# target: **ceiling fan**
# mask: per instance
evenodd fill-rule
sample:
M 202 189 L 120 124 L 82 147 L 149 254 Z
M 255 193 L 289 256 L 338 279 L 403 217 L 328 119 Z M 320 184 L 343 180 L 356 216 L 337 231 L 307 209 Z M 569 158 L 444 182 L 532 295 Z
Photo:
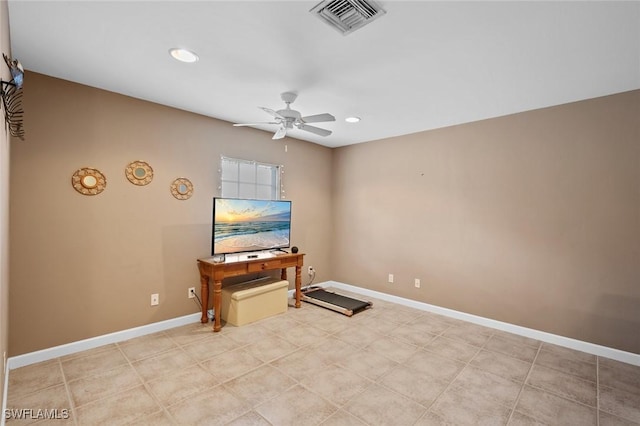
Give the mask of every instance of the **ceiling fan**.
M 276 124 L 280 126 L 272 138 L 273 139 L 282 139 L 286 134 L 287 130 L 295 128 L 313 133 L 320 136 L 327 136 L 331 134 L 331 131 L 317 127 L 308 125 L 310 123 L 335 121 L 335 117 L 331 114 L 325 113 L 301 117 L 301 113 L 290 108 L 290 104 L 294 102 L 298 95 L 289 91 L 281 94 L 281 99 L 286 103 L 286 108 L 275 111 L 271 109 L 263 107 L 258 107 L 271 115 L 275 121 L 255 123 L 242 123 L 232 124 L 235 126 L 252 126 L 266 124 Z

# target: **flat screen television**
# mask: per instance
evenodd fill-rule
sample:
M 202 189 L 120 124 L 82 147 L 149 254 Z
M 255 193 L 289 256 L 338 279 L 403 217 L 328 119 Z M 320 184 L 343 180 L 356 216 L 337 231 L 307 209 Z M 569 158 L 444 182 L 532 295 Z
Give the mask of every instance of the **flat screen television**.
M 211 255 L 238 253 L 281 249 L 290 247 L 291 211 L 291 201 L 242 199 L 214 197 L 213 202 L 212 250 Z

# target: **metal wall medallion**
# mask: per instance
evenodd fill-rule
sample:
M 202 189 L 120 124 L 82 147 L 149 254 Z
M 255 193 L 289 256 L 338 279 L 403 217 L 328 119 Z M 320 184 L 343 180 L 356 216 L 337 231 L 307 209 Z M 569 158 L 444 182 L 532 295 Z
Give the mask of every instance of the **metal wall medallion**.
M 194 190 L 193 185 L 189 179 L 185 178 L 179 178 L 174 180 L 170 187 L 172 195 L 176 198 L 180 200 L 184 200 L 189 199 L 192 195 Z
M 133 161 L 126 167 L 125 172 L 127 179 L 132 183 L 136 185 L 143 186 L 148 184 L 152 181 L 153 177 L 153 170 L 149 164 L 145 162 L 141 161 Z
M 106 186 L 106 178 L 100 171 L 94 168 L 85 167 L 77 170 L 72 176 L 72 185 L 76 191 L 84 195 L 96 195 L 102 192 Z

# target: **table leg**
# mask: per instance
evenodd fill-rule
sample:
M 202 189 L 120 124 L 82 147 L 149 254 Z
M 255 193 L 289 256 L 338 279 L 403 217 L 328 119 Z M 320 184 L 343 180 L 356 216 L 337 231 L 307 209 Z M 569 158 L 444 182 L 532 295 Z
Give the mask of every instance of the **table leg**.
M 295 285 L 295 300 L 296 298 L 295 307 L 300 309 L 301 305 L 301 266 L 297 265 L 295 269 L 296 270 Z
M 207 323 L 208 321 L 207 310 L 208 306 L 209 294 L 209 283 L 208 285 L 209 279 L 207 275 L 201 275 L 201 296 L 202 310 L 201 323 Z
M 221 329 L 221 296 L 222 280 L 215 280 L 213 290 L 213 298 L 214 320 L 214 324 L 213 331 L 218 333 Z

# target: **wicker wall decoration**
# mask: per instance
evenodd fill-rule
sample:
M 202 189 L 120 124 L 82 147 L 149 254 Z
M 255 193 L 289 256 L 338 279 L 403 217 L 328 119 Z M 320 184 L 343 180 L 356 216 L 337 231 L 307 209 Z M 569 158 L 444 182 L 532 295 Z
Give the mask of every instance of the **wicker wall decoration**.
M 74 189 L 78 192 L 84 195 L 96 195 L 102 192 L 106 186 L 106 178 L 98 169 L 87 167 L 79 169 L 72 175 L 71 183 Z
M 4 60 L 10 71 L 12 77 L 11 81 L 4 81 L 0 78 L 0 95 L 2 102 L 2 108 L 4 111 L 5 123 L 9 130 L 10 135 L 18 138 L 24 140 L 25 133 L 23 125 L 23 118 L 24 112 L 22 108 L 22 87 L 24 79 L 24 69 L 20 62 L 3 54 Z
M 193 185 L 189 179 L 185 178 L 178 178 L 172 182 L 170 189 L 172 194 L 176 199 L 181 200 L 185 200 L 189 199 L 192 195 L 194 190 Z
M 128 180 L 135 185 L 143 186 L 149 184 L 153 179 L 153 170 L 149 164 L 145 162 L 141 161 L 133 161 L 127 165 L 125 170 L 125 174 Z

